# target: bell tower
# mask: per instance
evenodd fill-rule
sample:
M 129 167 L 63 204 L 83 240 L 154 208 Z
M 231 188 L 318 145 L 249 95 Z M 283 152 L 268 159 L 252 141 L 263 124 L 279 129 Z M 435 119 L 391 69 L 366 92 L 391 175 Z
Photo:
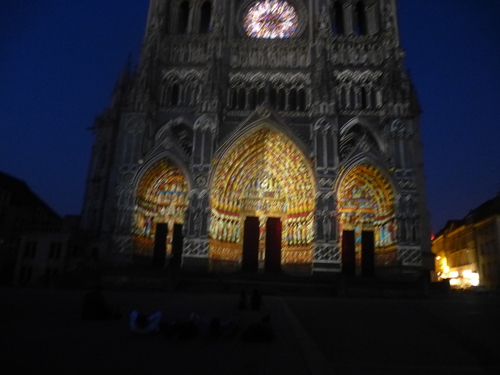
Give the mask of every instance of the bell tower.
M 251 259 L 256 272 L 321 273 L 345 273 L 351 276 L 418 275 L 427 269 L 430 247 L 420 136 L 420 107 L 411 80 L 404 67 L 404 54 L 400 42 L 396 0 L 151 0 L 140 60 L 135 72 L 124 74 L 117 85 L 112 105 L 96 120 L 94 146 L 83 211 L 83 223 L 106 254 L 109 262 L 130 262 L 136 257 L 151 258 L 156 241 L 165 241 L 166 260 L 173 254 L 174 226 L 182 227 L 181 266 L 208 271 L 239 272 L 245 259 Z M 155 234 L 158 225 L 168 229 L 166 238 L 158 240 Z M 245 223 L 256 225 L 250 235 Z

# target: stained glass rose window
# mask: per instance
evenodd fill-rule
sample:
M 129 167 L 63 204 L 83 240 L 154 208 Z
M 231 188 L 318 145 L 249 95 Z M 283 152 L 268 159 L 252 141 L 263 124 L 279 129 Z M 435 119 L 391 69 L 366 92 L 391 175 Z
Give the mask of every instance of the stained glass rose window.
M 265 38 L 270 39 L 291 37 L 298 28 L 298 16 L 296 11 L 292 5 L 285 1 L 275 0 L 267 0 L 255 3 L 248 11 L 245 16 L 244 23 L 245 30 L 248 36 L 256 38 Z

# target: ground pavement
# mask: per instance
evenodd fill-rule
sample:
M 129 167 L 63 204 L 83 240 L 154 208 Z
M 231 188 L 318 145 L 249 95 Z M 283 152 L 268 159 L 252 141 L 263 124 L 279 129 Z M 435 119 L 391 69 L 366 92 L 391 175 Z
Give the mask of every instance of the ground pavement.
M 68 291 L 12 288 L 1 288 L 0 293 L 0 374 L 274 374 L 347 374 L 440 374 L 500 374 L 499 332 L 495 325 L 500 315 L 500 304 L 497 298 L 471 296 L 462 298 L 432 299 L 350 299 L 325 296 L 283 295 L 264 296 L 262 309 L 258 312 L 237 310 L 238 294 L 227 294 L 160 292 L 104 291 L 104 295 L 110 304 L 119 307 L 126 316 L 135 308 L 148 314 L 161 309 L 168 321 L 188 317 L 191 312 L 223 318 L 233 316 L 240 317 L 240 328 L 233 337 L 217 339 L 202 337 L 184 341 L 168 340 L 163 335 L 139 336 L 130 332 L 126 318 L 116 322 L 90 322 L 79 319 L 84 291 Z M 270 314 L 276 340 L 270 343 L 248 343 L 241 340 L 241 332 L 248 324 Z

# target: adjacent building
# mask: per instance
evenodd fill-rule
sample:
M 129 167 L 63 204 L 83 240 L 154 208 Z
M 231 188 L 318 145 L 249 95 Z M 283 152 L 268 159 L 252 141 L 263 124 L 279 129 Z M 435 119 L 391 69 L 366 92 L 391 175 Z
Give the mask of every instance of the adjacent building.
M 451 287 L 464 288 L 480 285 L 493 290 L 498 289 L 500 284 L 500 194 L 489 200 L 473 210 L 462 220 L 449 221 L 446 225 L 435 237 L 432 242 L 432 250 L 435 255 L 437 276 L 442 279 L 449 279 Z
M 133 74 L 127 66 L 116 86 L 110 106 L 93 125 L 94 142 L 83 208 L 82 227 L 91 234 L 94 248 L 109 265 L 129 264 L 140 258 L 153 259 L 161 266 L 166 260 L 186 268 L 217 272 L 343 273 L 350 276 L 394 275 L 416 277 L 433 268 L 420 136 L 420 108 L 412 82 L 405 69 L 395 0 L 189 0 L 151 0 L 140 62 Z
M 37 244 L 31 244 L 27 250 L 22 243 L 22 238 L 24 234 L 34 227 L 42 225 L 51 225 L 58 224 L 61 220 L 59 216 L 33 192 L 25 182 L 7 174 L 0 172 L 0 283 L 5 284 L 9 284 L 13 282 L 18 258 L 22 251 L 27 251 L 31 256 L 35 256 L 37 252 Z
M 16 264 L 16 271 L 14 275 L 14 283 L 18 285 L 38 285 L 51 286 L 54 281 L 57 281 L 60 276 L 68 272 L 74 271 L 85 262 L 89 259 L 84 254 L 84 247 L 85 241 L 79 232 L 79 216 L 66 216 L 60 221 L 38 225 L 34 225 L 21 236 L 20 247 Z

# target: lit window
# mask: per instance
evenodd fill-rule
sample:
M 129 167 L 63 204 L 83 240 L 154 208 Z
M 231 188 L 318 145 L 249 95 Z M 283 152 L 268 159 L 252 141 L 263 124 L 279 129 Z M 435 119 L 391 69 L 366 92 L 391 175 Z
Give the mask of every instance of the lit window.
M 248 36 L 256 38 L 265 38 L 270 39 L 291 37 L 298 28 L 298 17 L 294 7 L 289 4 L 285 1 L 273 0 L 266 0 L 257 3 L 249 9 L 245 17 L 244 23 L 244 27 Z

